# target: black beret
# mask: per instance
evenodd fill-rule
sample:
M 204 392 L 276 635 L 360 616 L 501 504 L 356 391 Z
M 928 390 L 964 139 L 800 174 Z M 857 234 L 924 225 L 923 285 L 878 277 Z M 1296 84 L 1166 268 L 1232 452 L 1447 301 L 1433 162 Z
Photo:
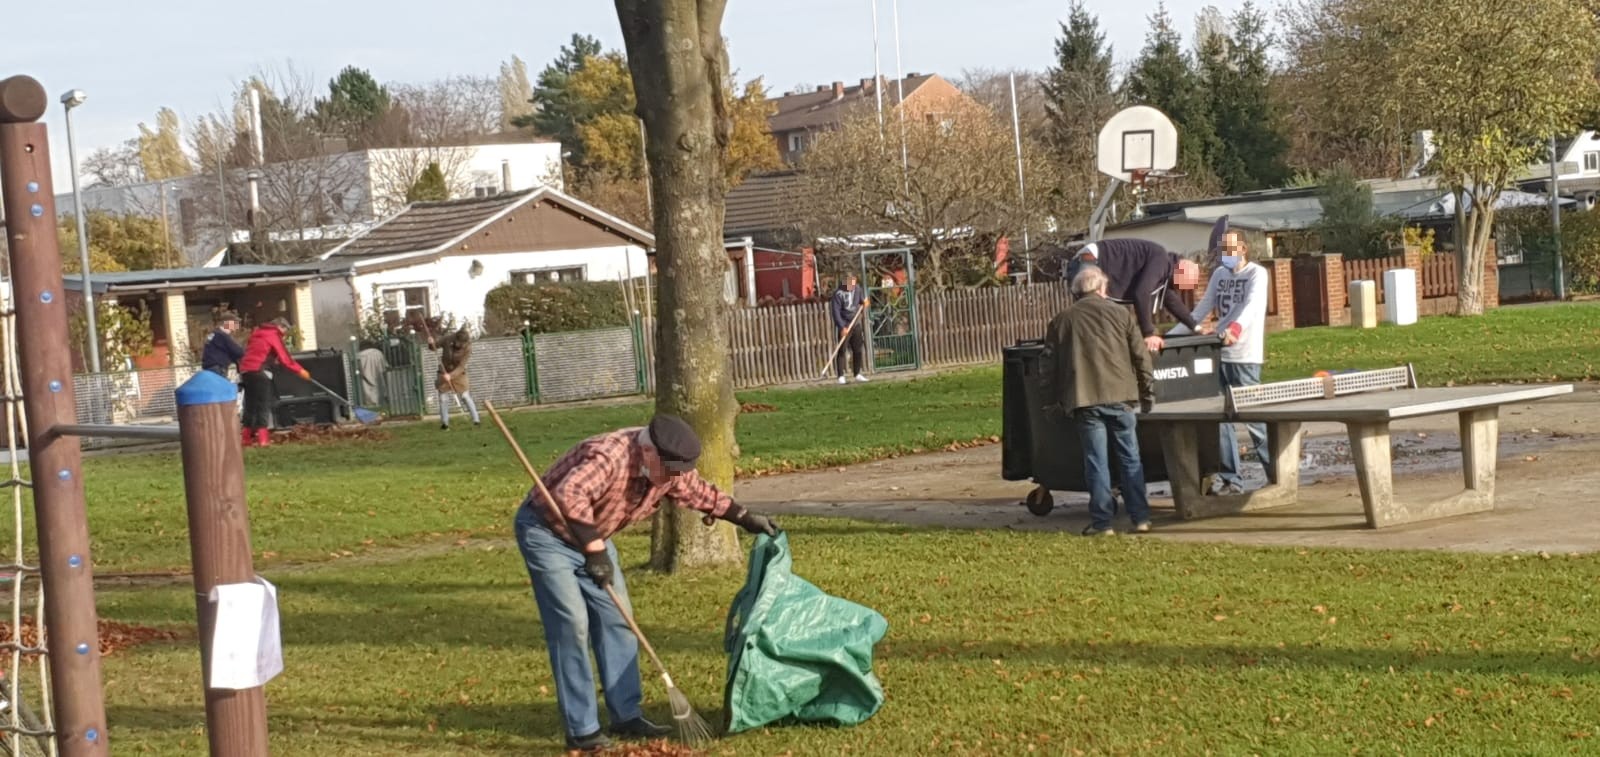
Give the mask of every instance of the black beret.
M 701 445 L 697 435 L 689 424 L 675 415 L 659 414 L 653 417 L 648 427 L 650 438 L 665 466 L 671 470 L 682 471 L 693 470 L 701 451 Z

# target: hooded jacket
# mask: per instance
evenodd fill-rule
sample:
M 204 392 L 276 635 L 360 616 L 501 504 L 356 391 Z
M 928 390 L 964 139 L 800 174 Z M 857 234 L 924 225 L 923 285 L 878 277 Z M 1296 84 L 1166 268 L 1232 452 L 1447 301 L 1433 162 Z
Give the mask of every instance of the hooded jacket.
M 240 373 L 268 370 L 274 365 L 281 365 L 296 373 L 304 371 L 303 367 L 290 356 L 283 342 L 283 332 L 278 325 L 270 322 L 258 326 L 252 330 L 244 354 L 239 363 Z

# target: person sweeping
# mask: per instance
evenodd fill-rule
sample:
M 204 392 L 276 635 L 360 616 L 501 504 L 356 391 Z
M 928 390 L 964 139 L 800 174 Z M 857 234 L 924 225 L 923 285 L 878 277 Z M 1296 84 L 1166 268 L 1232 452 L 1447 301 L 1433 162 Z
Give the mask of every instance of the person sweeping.
M 480 426 L 480 416 L 475 403 L 470 395 L 467 370 L 467 364 L 471 350 L 471 336 L 467 327 L 463 326 L 453 334 L 444 338 L 442 346 L 433 337 L 429 329 L 428 348 L 440 351 L 440 362 L 436 379 L 436 387 L 442 430 L 448 430 L 450 413 L 446 392 L 455 397 L 458 407 L 462 407 L 469 413 L 474 427 Z
M 653 723 L 643 716 L 638 641 L 607 591 L 608 586 L 632 612 L 611 536 L 630 524 L 649 518 L 665 500 L 733 523 L 752 533 L 778 534 L 774 519 L 751 512 L 699 476 L 694 467 L 702 446 L 692 427 L 676 416 L 659 414 L 644 427 L 625 428 L 585 439 L 558 459 L 543 478 L 553 503 L 536 487 L 527 494 L 514 519 L 514 533 L 531 581 L 547 644 L 568 749 L 595 753 L 610 746 L 610 740 L 600 725 L 593 670 L 589 657 L 592 648 L 605 696 L 610 736 L 647 739 L 669 736 L 673 729 Z
M 311 374 L 290 356 L 282 338 L 289 327 L 288 321 L 281 316 L 252 330 L 244 355 L 238 363 L 245 395 L 241 440 L 244 446 L 270 446 L 270 431 L 274 424 L 273 417 L 278 398 L 272 379 L 272 368 L 280 366 L 309 381 Z

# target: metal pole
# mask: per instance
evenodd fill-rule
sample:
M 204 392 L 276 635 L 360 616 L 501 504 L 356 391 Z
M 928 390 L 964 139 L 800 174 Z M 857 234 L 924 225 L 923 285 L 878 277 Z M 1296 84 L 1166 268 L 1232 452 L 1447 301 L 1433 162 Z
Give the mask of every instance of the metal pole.
M 89 364 L 90 373 L 99 374 L 101 370 L 101 360 L 97 320 L 91 281 L 91 268 L 85 217 L 86 213 L 81 193 L 78 165 L 75 150 L 75 131 L 72 124 L 70 104 L 63 103 L 68 140 L 70 171 L 80 259 L 80 268 L 86 317 Z
M 164 244 L 164 260 L 170 268 L 172 262 L 171 245 L 171 238 L 168 218 L 167 185 L 161 184 L 157 186 L 159 192 Z
M 175 391 L 196 597 L 208 737 L 211 757 L 266 757 L 268 751 L 265 687 L 237 690 L 210 687 L 212 659 L 211 641 L 216 623 L 216 607 L 209 598 L 215 586 L 255 581 L 236 402 L 236 390 L 232 382 L 211 371 L 200 371 Z
M 1557 300 L 1565 300 L 1566 296 L 1564 276 L 1564 263 L 1561 236 L 1561 222 L 1559 200 L 1559 175 L 1556 137 L 1553 134 L 1550 138 L 1551 172 L 1550 179 L 1550 206 L 1552 222 L 1552 238 L 1554 247 L 1555 273 L 1554 291 Z
M 44 596 L 44 616 L 51 652 L 48 656 L 59 752 L 66 757 L 104 757 L 108 751 L 89 537 L 79 442 L 49 432 L 54 425 L 76 419 L 76 401 L 68 350 L 68 326 L 59 253 L 47 129 L 37 122 L 47 107 L 46 93 L 37 81 L 24 75 L 0 80 L 0 190 L 3 194 L 17 324 L 17 355 L 23 387 L 23 406 L 28 416 L 28 445 Z
M 884 135 L 884 124 L 882 90 L 883 84 L 880 64 L 879 45 L 879 35 L 878 12 L 876 0 L 871 0 L 874 70 L 873 89 L 875 93 L 878 123 L 880 131 L 880 140 Z
M 1013 119 L 1015 153 L 1019 191 L 1019 202 L 1022 212 L 1023 251 L 1026 264 L 1026 283 L 1033 284 L 1033 265 L 1029 235 L 1023 161 L 1020 137 L 1020 120 L 1016 95 L 1015 74 L 1013 71 L 1009 76 L 1011 107 Z
M 901 64 L 899 24 L 898 17 L 898 0 L 893 0 L 892 4 L 897 82 L 897 101 L 896 108 L 899 118 L 903 180 L 906 186 L 906 191 L 909 195 L 909 169 L 908 150 L 906 142 L 906 134 L 903 81 L 904 77 Z

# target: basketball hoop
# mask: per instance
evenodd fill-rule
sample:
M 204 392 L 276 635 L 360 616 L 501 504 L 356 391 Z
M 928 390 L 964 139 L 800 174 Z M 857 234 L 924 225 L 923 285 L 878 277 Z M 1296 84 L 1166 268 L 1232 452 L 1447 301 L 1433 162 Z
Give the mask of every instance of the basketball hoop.
M 1090 218 L 1090 237 L 1097 237 L 1103 232 L 1107 215 L 1118 184 L 1129 184 L 1134 198 L 1134 219 L 1143 217 L 1143 195 L 1146 184 L 1177 178 L 1183 175 L 1172 171 L 1177 165 L 1178 137 L 1176 126 L 1166 115 L 1157 109 L 1141 105 L 1120 110 L 1102 127 L 1097 137 L 1096 168 L 1111 180 L 1098 206 Z

